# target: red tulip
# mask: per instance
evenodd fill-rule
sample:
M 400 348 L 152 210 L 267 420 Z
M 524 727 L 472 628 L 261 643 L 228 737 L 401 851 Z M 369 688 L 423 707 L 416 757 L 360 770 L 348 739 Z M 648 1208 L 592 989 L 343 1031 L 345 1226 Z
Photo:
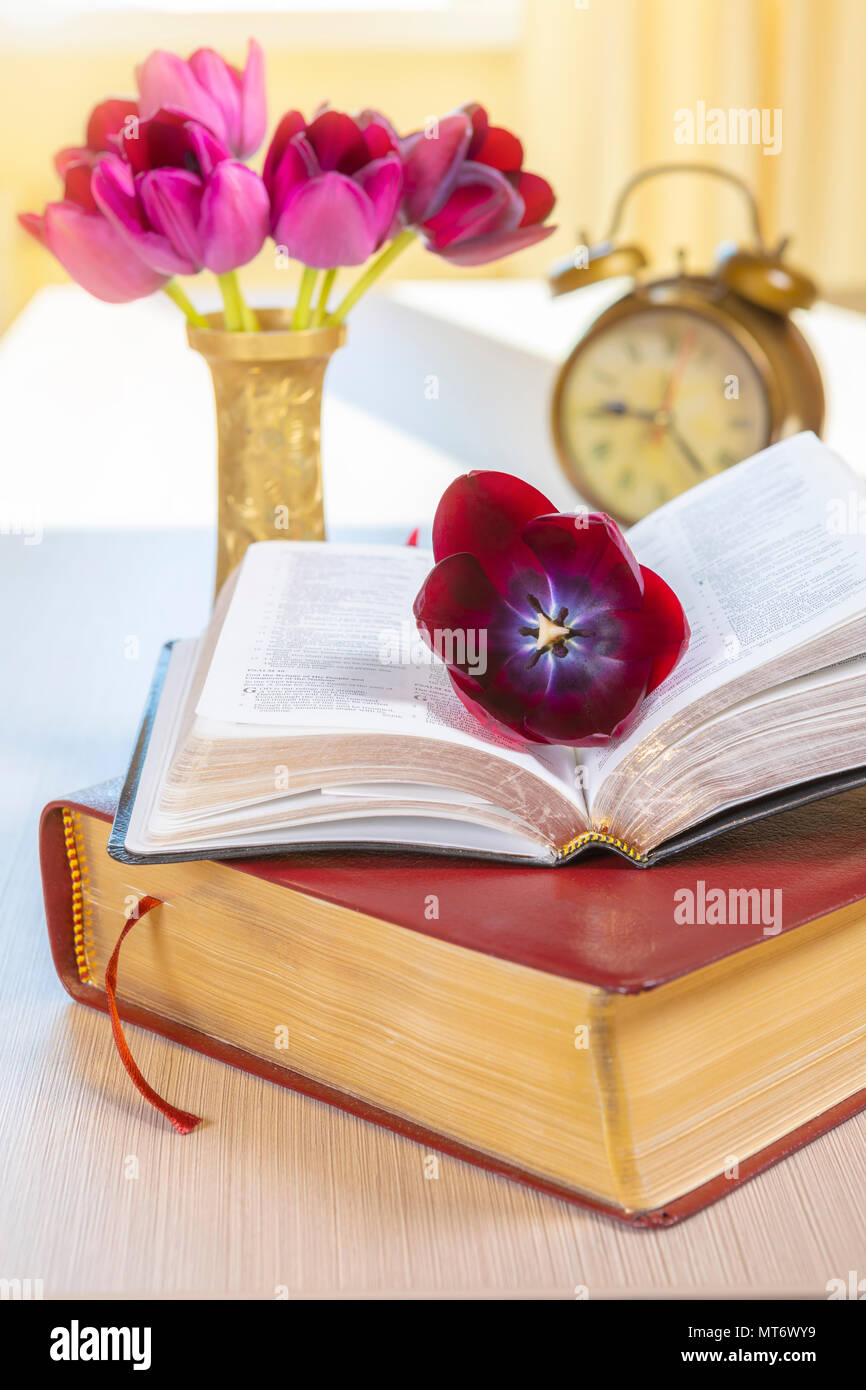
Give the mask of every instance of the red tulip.
M 94 107 L 88 120 L 85 146 L 62 148 L 55 157 L 55 166 L 61 178 L 65 178 L 67 168 L 72 164 L 84 162 L 95 165 L 102 154 L 110 151 L 117 152 L 120 147 L 120 137 L 124 129 L 136 129 L 139 112 L 137 101 L 130 98 L 111 98 Z
M 556 228 L 542 225 L 554 206 L 555 196 L 551 187 L 541 176 L 524 171 L 522 143 L 507 129 L 489 126 L 486 110 L 476 104 L 440 121 L 437 131 L 415 133 L 402 142 L 406 191 L 402 213 L 408 222 L 418 225 L 428 249 L 456 265 L 471 266 L 487 263 L 546 239 Z
M 484 470 L 460 477 L 443 493 L 434 520 L 433 545 L 436 564 L 415 600 L 414 611 L 420 632 L 432 650 L 444 660 L 455 691 L 466 707 L 484 722 L 500 726 L 530 742 L 602 746 L 626 730 L 646 695 L 666 678 L 687 648 L 690 630 L 677 596 L 655 572 L 639 565 L 614 521 L 602 514 L 561 515 L 538 490 L 508 474 Z
M 250 40 L 246 65 L 242 73 L 211 49 L 199 49 L 186 61 L 176 55 L 161 51 L 154 51 L 137 70 L 142 119 L 148 119 L 161 110 L 170 110 L 184 114 L 207 127 L 239 158 L 246 158 L 256 151 L 264 138 L 267 122 L 264 83 L 264 61 L 261 48 L 256 41 Z
M 163 275 L 192 274 L 205 267 L 218 274 L 229 272 L 253 258 L 262 246 L 268 227 L 268 198 L 262 179 L 244 164 L 229 158 L 229 149 L 204 126 L 175 112 L 161 111 L 151 119 L 141 121 L 136 137 L 124 136 L 121 141 L 122 156 L 108 154 L 101 159 L 93 175 L 93 194 L 97 204 L 129 248 Z
M 286 247 L 287 255 L 316 270 L 362 264 L 393 232 L 402 190 L 402 166 L 395 136 L 385 120 L 370 111 L 357 118 L 326 108 L 308 125 L 301 114 L 293 110 L 283 117 L 274 135 L 265 161 L 263 177 L 271 200 L 271 231 L 276 244 Z
M 64 199 L 48 204 L 42 216 L 34 213 L 21 214 L 19 220 L 26 230 L 51 252 L 78 283 L 97 298 L 107 302 L 126 302 L 149 295 L 166 283 L 167 276 L 146 263 L 128 245 L 102 213 L 94 200 L 91 186 L 93 169 L 89 161 L 70 162 L 66 165 Z

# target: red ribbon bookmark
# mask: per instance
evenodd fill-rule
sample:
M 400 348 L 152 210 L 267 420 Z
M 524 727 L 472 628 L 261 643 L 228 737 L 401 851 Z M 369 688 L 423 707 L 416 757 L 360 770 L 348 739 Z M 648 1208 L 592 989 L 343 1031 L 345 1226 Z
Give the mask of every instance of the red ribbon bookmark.
M 147 1082 L 135 1062 L 125 1038 L 122 1028 L 116 1000 L 117 970 L 121 945 L 134 924 L 153 908 L 161 905 L 161 900 L 145 895 L 138 902 L 122 931 L 106 968 L 104 979 L 114 1040 L 123 1065 L 141 1095 L 162 1114 L 163 1114 L 180 1134 L 187 1134 L 201 1123 L 201 1118 L 172 1105 L 159 1096 Z

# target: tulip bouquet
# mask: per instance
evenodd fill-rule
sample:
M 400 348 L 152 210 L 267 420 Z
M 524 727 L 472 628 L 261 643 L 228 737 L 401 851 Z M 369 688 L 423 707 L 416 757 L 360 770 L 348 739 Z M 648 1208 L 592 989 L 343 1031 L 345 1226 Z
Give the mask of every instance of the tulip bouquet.
M 188 59 L 154 51 L 137 70 L 138 98 L 105 100 L 89 116 L 85 144 L 61 150 L 54 161 L 64 185 L 63 198 L 19 219 L 85 289 L 104 301 L 124 303 L 164 289 L 197 328 L 208 326 L 174 277 L 214 272 L 225 302 L 224 327 L 232 331 L 257 331 L 260 322 L 243 297 L 236 271 L 258 254 L 269 234 L 274 240 L 278 264 L 300 263 L 303 268 L 292 327 L 299 330 L 342 322 L 353 305 L 404 248 L 417 238 L 434 254 L 458 266 L 478 266 L 538 242 L 555 230 L 545 223 L 555 199 L 546 180 L 523 169 L 522 143 L 507 130 L 491 126 L 482 107 L 471 104 L 404 137 L 375 109 L 352 116 L 325 106 L 309 122 L 293 109 L 280 119 L 259 175 L 245 162 L 263 143 L 267 124 L 262 50 L 252 40 L 243 72 L 229 65 L 214 50 L 200 49 Z M 335 308 L 329 308 L 335 277 L 340 267 L 365 267 Z

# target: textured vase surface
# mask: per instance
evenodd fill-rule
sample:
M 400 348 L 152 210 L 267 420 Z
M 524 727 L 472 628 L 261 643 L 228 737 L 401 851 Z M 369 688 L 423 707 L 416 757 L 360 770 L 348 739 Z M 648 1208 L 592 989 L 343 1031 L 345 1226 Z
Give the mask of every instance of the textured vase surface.
M 239 563 L 250 543 L 272 539 L 325 540 L 321 453 L 321 411 L 324 376 L 331 355 L 345 340 L 344 326 L 291 331 L 292 310 L 260 310 L 261 332 L 226 332 L 215 315 L 212 329 L 188 328 L 188 341 L 208 362 L 214 385 L 218 439 L 218 536 L 216 592 Z

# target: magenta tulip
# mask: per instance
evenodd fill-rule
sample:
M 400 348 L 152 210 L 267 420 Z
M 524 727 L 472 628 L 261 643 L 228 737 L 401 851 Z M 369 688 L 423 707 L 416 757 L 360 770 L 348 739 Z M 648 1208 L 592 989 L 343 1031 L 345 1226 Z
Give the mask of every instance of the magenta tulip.
M 203 124 L 225 144 L 233 155 L 243 159 L 255 152 L 263 141 L 267 126 L 263 54 L 258 42 L 250 40 L 246 65 L 242 73 L 211 49 L 199 49 L 186 61 L 176 55 L 161 51 L 154 51 L 137 70 L 142 119 L 149 119 L 162 109 L 181 113 Z
M 47 204 L 43 214 L 27 213 L 19 216 L 20 224 L 53 254 L 74 280 L 98 299 L 113 303 L 126 302 L 150 295 L 166 283 L 166 276 L 141 259 L 128 245 L 102 213 L 94 200 L 91 187 L 93 170 L 89 162 L 83 161 L 66 165 L 64 199 Z
M 460 477 L 443 493 L 434 520 L 433 545 L 436 562 L 413 606 L 419 629 L 431 649 L 444 660 L 457 696 L 477 718 L 531 742 L 602 747 L 629 727 L 646 695 L 666 678 L 687 648 L 690 630 L 677 596 L 655 572 L 639 565 L 615 523 L 603 514 L 559 514 L 543 494 L 509 474 L 484 470 Z M 481 649 L 478 633 L 484 633 L 485 669 L 458 658 Z
M 316 270 L 362 264 L 393 233 L 402 191 L 402 166 L 396 138 L 385 120 L 370 111 L 357 119 L 326 108 L 308 126 L 300 112 L 292 111 L 282 118 L 268 150 L 263 176 L 271 201 L 271 232 L 276 243 L 286 248 L 287 255 Z
M 555 194 L 545 179 L 522 168 L 523 150 L 519 139 L 506 129 L 490 126 L 485 109 L 474 104 L 439 122 L 438 131 L 415 133 L 403 142 L 407 194 L 402 212 L 407 221 L 418 226 L 428 249 L 456 265 L 469 266 L 484 264 L 534 244 L 551 235 L 555 227 L 542 225 L 554 206 Z
M 262 179 L 245 165 L 230 159 L 227 147 L 204 126 L 177 113 L 163 110 L 151 119 L 141 121 L 136 138 L 121 138 L 122 157 L 110 154 L 102 158 L 93 174 L 93 195 L 97 204 L 127 245 L 150 266 L 164 275 L 193 274 L 205 267 L 218 274 L 228 273 L 252 259 L 261 248 L 268 229 L 269 202 Z

